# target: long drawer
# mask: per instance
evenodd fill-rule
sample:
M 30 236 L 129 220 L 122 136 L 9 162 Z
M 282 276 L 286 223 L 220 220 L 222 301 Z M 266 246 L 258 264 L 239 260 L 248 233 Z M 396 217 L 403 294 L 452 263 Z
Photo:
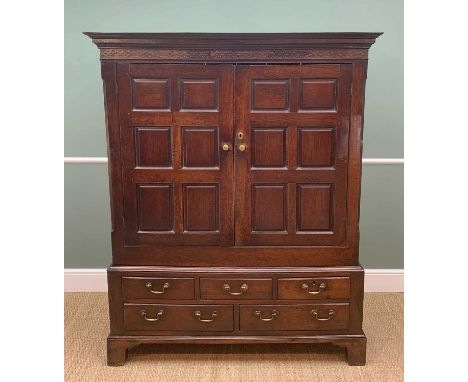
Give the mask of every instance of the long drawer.
M 232 331 L 234 328 L 233 309 L 233 305 L 179 305 L 157 304 L 140 304 L 124 303 L 124 330 L 149 331 Z
M 240 331 L 278 331 L 283 330 L 300 331 L 323 330 L 340 330 L 347 329 L 349 325 L 349 303 L 337 303 L 333 304 L 318 304 L 296 305 L 240 305 Z

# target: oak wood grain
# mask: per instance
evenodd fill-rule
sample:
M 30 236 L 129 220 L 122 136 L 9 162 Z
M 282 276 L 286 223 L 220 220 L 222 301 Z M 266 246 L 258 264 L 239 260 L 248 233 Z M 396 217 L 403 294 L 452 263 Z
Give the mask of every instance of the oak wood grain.
M 233 299 L 237 300 L 250 299 L 271 299 L 273 287 L 272 279 L 233 278 L 200 278 L 200 299 L 221 299 L 226 300 Z
M 143 33 L 86 33 L 100 49 L 101 70 L 104 87 L 112 227 L 112 265 L 108 270 L 110 333 L 107 344 L 109 365 L 124 365 L 129 348 L 142 343 L 315 343 L 330 342 L 346 348 L 349 365 L 364 365 L 366 360 L 366 337 L 362 331 L 364 272 L 359 263 L 359 216 L 364 98 L 368 50 L 381 33 L 275 33 L 271 34 Z

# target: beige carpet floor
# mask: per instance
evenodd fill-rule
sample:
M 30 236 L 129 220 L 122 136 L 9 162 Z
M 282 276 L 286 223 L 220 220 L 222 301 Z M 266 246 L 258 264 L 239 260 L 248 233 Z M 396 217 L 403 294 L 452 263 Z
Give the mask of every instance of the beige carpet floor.
M 365 294 L 364 330 L 368 338 L 367 365 L 350 367 L 346 361 L 344 350 L 331 345 L 191 345 L 145 345 L 130 350 L 127 363 L 122 367 L 106 367 L 106 338 L 109 329 L 108 320 L 107 295 L 103 293 L 65 293 L 65 381 L 124 381 L 129 382 L 138 381 L 165 382 L 188 381 L 240 381 L 244 382 L 257 381 L 273 382 L 308 381 L 365 381 L 382 382 L 403 380 L 403 293 L 369 293 Z

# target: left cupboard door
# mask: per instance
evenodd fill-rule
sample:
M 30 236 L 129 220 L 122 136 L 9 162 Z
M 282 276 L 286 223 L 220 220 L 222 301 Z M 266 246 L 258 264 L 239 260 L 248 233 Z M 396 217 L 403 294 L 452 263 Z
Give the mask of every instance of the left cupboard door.
M 215 245 L 228 246 L 233 244 L 233 96 L 233 66 L 229 65 L 117 63 L 123 192 L 125 246 Z

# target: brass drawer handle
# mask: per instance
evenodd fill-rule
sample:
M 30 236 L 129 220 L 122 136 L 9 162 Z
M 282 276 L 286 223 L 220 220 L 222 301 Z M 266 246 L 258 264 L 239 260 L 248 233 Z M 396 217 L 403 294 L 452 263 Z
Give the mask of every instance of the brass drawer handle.
M 317 286 L 315 282 L 315 280 L 310 287 L 308 284 L 305 284 L 307 283 L 302 284 L 302 289 L 306 291 L 310 294 L 319 294 L 321 291 L 326 289 L 326 284 L 322 282 L 318 287 L 318 289 L 317 290 L 309 290 L 309 287 L 310 289 L 314 288 L 315 289 Z
M 245 144 L 241 144 L 238 146 L 238 150 L 242 152 L 244 152 L 246 150 L 246 146 Z
M 227 143 L 224 143 L 222 146 L 222 150 L 224 151 L 228 151 L 230 147 Z
M 141 314 L 146 321 L 152 321 L 150 322 L 158 321 L 161 317 L 162 319 L 163 313 L 164 315 L 164 310 L 159 310 L 159 312 L 157 313 L 155 318 L 149 318 L 148 319 L 146 310 L 141 310 Z
M 148 288 L 151 293 L 156 294 L 163 294 L 167 288 L 168 289 L 170 286 L 170 284 L 168 282 L 164 283 L 161 291 L 155 290 L 152 289 L 152 285 L 153 286 L 151 282 L 146 282 L 146 288 Z
M 239 292 L 233 292 L 230 290 L 230 286 L 229 284 L 225 284 L 223 285 L 223 289 L 229 293 L 229 294 L 234 295 L 240 295 L 248 290 L 248 285 L 244 283 L 244 284 L 241 285 L 240 290 Z
M 213 322 L 218 316 L 218 315 L 217 311 L 213 311 L 212 314 L 212 318 L 210 319 L 204 319 L 203 320 L 201 311 L 195 311 L 194 314 L 195 318 L 196 316 L 200 322 L 207 322 L 205 323 Z
M 262 321 L 271 321 L 279 314 L 276 310 L 272 310 L 271 315 L 271 317 L 268 317 L 266 318 L 262 316 L 262 311 L 258 310 L 256 312 L 255 310 L 255 315 L 259 317 Z
M 319 314 L 318 310 L 311 310 L 311 312 L 310 312 L 314 317 L 316 320 L 321 321 L 327 321 L 331 319 L 335 315 L 335 311 L 333 309 L 329 309 L 328 312 L 328 317 L 326 318 L 319 318 L 318 315 Z

